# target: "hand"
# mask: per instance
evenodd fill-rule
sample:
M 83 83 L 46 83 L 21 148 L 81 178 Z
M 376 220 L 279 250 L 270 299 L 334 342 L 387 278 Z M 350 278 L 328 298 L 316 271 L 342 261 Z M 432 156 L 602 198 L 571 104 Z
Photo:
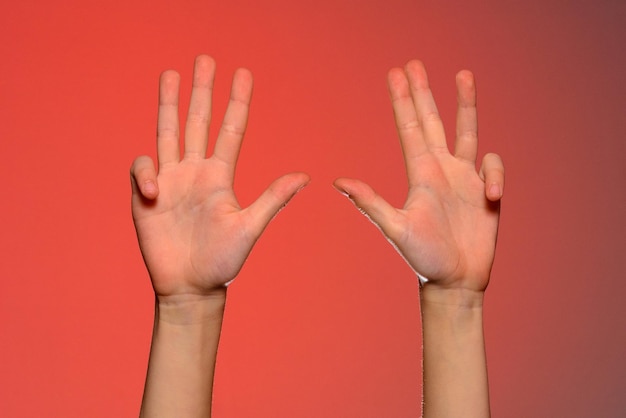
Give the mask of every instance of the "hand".
M 494 154 L 484 156 L 480 170 L 476 171 L 477 138 L 476 95 L 473 75 L 466 70 L 457 74 L 458 107 L 455 152 L 451 154 L 447 145 L 443 126 L 431 93 L 423 63 L 411 60 L 404 69 L 394 68 L 388 74 L 388 84 L 408 176 L 409 189 L 406 203 L 402 209 L 395 209 L 366 184 L 357 180 L 343 178 L 335 180 L 335 187 L 346 195 L 377 225 L 415 271 L 433 286 L 483 291 L 487 286 L 494 257 L 499 215 L 499 206 L 504 184 L 504 170 L 500 158 Z
M 251 73 L 244 69 L 237 70 L 234 76 L 229 104 L 211 156 L 206 158 L 215 63 L 209 56 L 198 56 L 195 62 L 192 92 L 184 139 L 184 157 L 180 160 L 179 141 L 178 100 L 180 77 L 175 71 L 165 71 L 160 78 L 157 136 L 158 175 L 151 158 L 144 156 L 135 159 L 131 169 L 132 197 L 132 212 L 140 246 L 157 297 L 162 298 L 173 296 L 203 296 L 222 289 L 236 277 L 254 244 L 270 221 L 292 196 L 308 183 L 309 177 L 303 173 L 292 173 L 278 179 L 252 204 L 243 210 L 239 205 L 233 190 L 235 167 L 247 123 L 253 81 Z

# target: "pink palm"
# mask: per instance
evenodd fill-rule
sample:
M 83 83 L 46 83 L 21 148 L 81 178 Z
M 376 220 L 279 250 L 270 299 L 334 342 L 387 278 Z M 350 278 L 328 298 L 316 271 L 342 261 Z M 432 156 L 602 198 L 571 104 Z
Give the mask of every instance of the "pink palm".
M 161 76 L 159 105 L 158 144 L 159 171 L 156 175 L 153 162 L 147 157 L 139 157 L 132 166 L 133 187 L 132 210 L 141 250 L 152 280 L 155 291 L 159 296 L 184 295 L 202 295 L 221 288 L 236 277 L 254 244 L 277 211 L 301 188 L 308 182 L 308 175 L 301 173 L 292 173 L 279 178 L 249 208 L 241 209 L 232 188 L 236 163 L 246 126 L 252 89 L 252 79 L 248 70 L 238 70 L 234 77 L 230 102 L 211 157 L 205 158 L 211 107 L 211 96 L 215 67 L 213 60 L 205 55 L 196 59 L 193 89 L 186 129 L 184 158 L 180 161 L 178 145 L 178 103 L 179 75 L 169 70 Z
M 395 209 L 367 185 L 357 180 L 342 178 L 336 180 L 335 186 L 350 197 L 381 229 L 413 269 L 432 283 L 446 287 L 459 287 L 482 291 L 487 285 L 494 256 L 499 214 L 498 208 L 503 182 L 503 172 L 500 158 L 493 154 L 487 154 L 480 172 L 475 169 L 477 146 L 476 99 L 473 77 L 470 72 L 461 72 L 457 77 L 459 104 L 457 120 L 457 137 L 454 156 L 449 152 L 444 132 L 422 63 L 414 60 L 403 69 L 390 70 L 389 87 L 409 180 L 409 193 L 403 209 Z

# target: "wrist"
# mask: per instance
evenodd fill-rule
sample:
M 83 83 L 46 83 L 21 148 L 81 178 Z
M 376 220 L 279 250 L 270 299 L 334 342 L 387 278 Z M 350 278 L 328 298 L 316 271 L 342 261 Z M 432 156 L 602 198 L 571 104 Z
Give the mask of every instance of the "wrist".
M 204 295 L 157 295 L 155 306 L 155 318 L 147 377 L 141 413 L 141 417 L 166 416 L 210 416 L 213 379 L 226 297 L 226 291 Z
M 482 310 L 484 298 L 484 290 L 475 290 L 464 288 L 451 288 L 438 286 L 437 284 L 426 282 L 420 290 L 420 299 L 422 307 L 427 306 L 438 307 L 443 309 L 466 310 Z
M 169 295 L 167 296 L 157 295 L 155 305 L 155 319 L 175 325 L 185 325 L 204 324 L 208 322 L 222 321 L 226 300 L 226 288 L 222 290 L 213 292 L 206 295 Z
M 484 292 L 458 288 L 442 288 L 427 282 L 420 291 L 423 338 L 423 374 L 424 372 L 423 417 L 489 417 L 489 406 L 488 381 L 484 342 L 483 321 L 483 304 Z

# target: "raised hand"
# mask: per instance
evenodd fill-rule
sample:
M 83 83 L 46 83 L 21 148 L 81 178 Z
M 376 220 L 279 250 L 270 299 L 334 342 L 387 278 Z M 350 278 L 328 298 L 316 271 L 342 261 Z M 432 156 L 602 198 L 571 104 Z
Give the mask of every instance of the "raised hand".
M 369 186 L 358 180 L 340 178 L 335 181 L 335 187 L 350 197 L 358 208 L 365 212 L 395 246 L 413 269 L 432 286 L 483 291 L 487 286 L 494 255 L 499 215 L 499 201 L 502 196 L 504 181 L 504 170 L 500 158 L 494 154 L 486 154 L 480 169 L 476 171 L 477 141 L 476 94 L 473 75 L 466 70 L 457 74 L 458 107 L 455 149 L 453 155 L 448 149 L 443 126 L 429 86 L 425 69 L 420 61 L 410 61 L 404 69 L 395 68 L 389 72 L 388 83 L 397 127 L 404 156 L 409 186 L 408 197 L 403 208 L 395 209 Z
M 251 73 L 243 69 L 237 70 L 234 76 L 229 104 L 211 156 L 207 158 L 208 136 L 215 65 L 213 59 L 207 56 L 198 56 L 195 63 L 191 100 L 185 130 L 183 158 L 180 158 L 179 141 L 178 100 L 180 77 L 175 71 L 164 71 L 160 80 L 157 135 L 158 175 L 151 159 L 145 156 L 137 158 L 131 167 L 132 197 L 132 211 L 140 247 L 158 298 L 173 296 L 202 296 L 221 289 L 235 278 L 256 241 L 272 218 L 309 179 L 305 173 L 292 173 L 279 178 L 252 204 L 243 210 L 239 205 L 233 190 L 236 163 L 246 128 L 253 83 Z

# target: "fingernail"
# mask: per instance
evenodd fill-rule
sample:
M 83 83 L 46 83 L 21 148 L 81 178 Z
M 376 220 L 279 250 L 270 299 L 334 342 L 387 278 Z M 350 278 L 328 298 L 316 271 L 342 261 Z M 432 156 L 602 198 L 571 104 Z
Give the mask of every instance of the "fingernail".
M 496 183 L 495 183 L 490 186 L 489 191 L 490 196 L 497 198 L 501 197 L 501 191 L 499 185 Z
M 293 196 L 294 196 L 300 192 L 302 190 L 308 185 L 308 182 L 302 185 L 294 192 Z
M 350 198 L 350 194 L 345 190 L 344 189 L 339 187 L 335 185 L 333 185 L 333 189 L 334 188 L 340 193 L 349 198 Z
M 143 191 L 144 195 L 152 195 L 156 194 L 157 190 L 156 184 L 152 181 L 146 181 L 143 186 Z

